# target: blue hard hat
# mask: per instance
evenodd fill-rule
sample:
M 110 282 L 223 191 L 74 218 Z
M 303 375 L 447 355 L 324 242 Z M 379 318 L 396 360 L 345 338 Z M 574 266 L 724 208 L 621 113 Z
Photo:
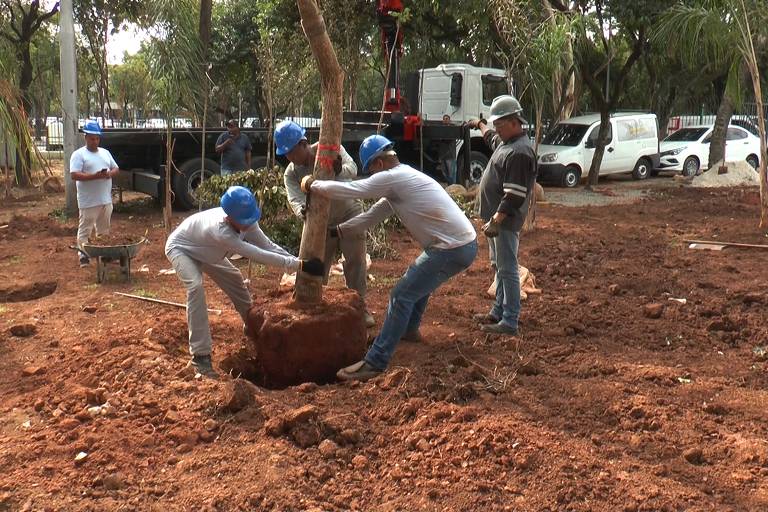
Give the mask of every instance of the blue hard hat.
M 291 151 L 301 140 L 305 140 L 305 129 L 296 123 L 295 122 L 286 120 L 278 124 L 275 129 L 274 137 L 277 155 L 284 155 Z
M 86 134 L 99 135 L 99 137 L 102 133 L 101 129 L 97 121 L 89 120 L 83 125 L 82 131 Z
M 258 203 L 254 196 L 248 188 L 240 186 L 230 186 L 222 196 L 220 204 L 226 214 L 239 224 L 248 226 L 258 221 L 261 215 Z
M 383 152 L 393 148 L 393 142 L 381 135 L 371 135 L 362 142 L 359 153 L 363 173 L 366 173 L 369 163 Z

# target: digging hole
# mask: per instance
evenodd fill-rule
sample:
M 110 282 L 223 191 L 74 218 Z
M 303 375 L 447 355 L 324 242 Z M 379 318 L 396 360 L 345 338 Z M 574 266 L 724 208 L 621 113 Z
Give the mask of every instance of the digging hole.
M 222 369 L 268 389 L 280 389 L 307 382 L 325 384 L 336 381 L 336 372 L 341 368 L 360 360 L 365 353 L 367 336 L 364 320 L 364 305 L 357 292 L 345 289 L 326 289 L 323 302 L 319 304 L 298 306 L 288 293 L 282 293 L 271 299 L 252 307 L 248 319 L 248 346 L 224 359 L 221 364 Z
M 0 302 L 12 303 L 30 301 L 51 295 L 57 290 L 57 282 L 53 281 L 47 281 L 45 282 L 36 282 L 28 284 L 15 286 L 7 288 L 0 288 Z

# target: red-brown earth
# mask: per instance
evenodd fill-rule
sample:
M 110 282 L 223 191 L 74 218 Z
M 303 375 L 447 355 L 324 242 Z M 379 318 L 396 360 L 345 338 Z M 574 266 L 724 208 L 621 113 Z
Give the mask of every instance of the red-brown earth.
M 672 187 L 655 190 L 649 198 L 631 205 L 574 208 L 550 204 L 539 207 L 538 229 L 521 240 L 521 262 L 532 270 L 543 293 L 523 303 L 521 338 L 487 337 L 472 325 L 471 314 L 487 311 L 490 278 L 485 240 L 476 264 L 441 288 L 432 298 L 423 323 L 424 344 L 401 343 L 389 372 L 366 384 L 303 385 L 270 391 L 240 380 L 197 380 L 187 372 L 186 324 L 184 310 L 116 296 L 119 290 L 183 303 L 184 291 L 174 275 L 157 275 L 170 266 L 163 256 L 163 232 L 159 212 L 135 207 L 114 215 L 114 230 L 141 237 L 149 227 L 149 242 L 134 261 L 134 282 L 95 284 L 95 268 L 79 269 L 73 245 L 75 221 L 59 222 L 46 214 L 63 200 L 58 196 L 0 206 L 0 270 L 2 294 L 33 300 L 0 303 L 0 510 L 460 510 L 581 511 L 755 511 L 768 509 L 768 363 L 759 348 L 768 344 L 766 321 L 768 251 L 729 249 L 719 252 L 689 250 L 682 239 L 693 238 L 766 243 L 765 231 L 758 230 L 757 194 L 751 190 L 691 190 Z M 380 326 L 389 290 L 419 250 L 405 233 L 392 237 L 400 259 L 372 262 L 369 304 Z M 225 310 L 221 316 L 211 315 L 216 366 L 245 343 L 241 321 L 221 291 L 208 282 L 209 307 Z M 250 288 L 260 301 L 277 288 L 280 270 L 256 267 Z M 50 282 L 58 283 L 51 294 L 23 297 L 23 290 L 50 291 Z

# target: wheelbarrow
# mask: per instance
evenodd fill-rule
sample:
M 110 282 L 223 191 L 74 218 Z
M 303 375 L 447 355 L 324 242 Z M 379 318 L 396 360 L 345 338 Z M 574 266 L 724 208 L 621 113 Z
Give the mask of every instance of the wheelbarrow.
M 111 262 L 119 262 L 120 269 L 120 273 L 126 281 L 130 281 L 131 259 L 137 255 L 142 244 L 146 243 L 147 239 L 144 237 L 139 241 L 131 244 L 113 245 L 106 246 L 102 245 L 94 245 L 90 243 L 83 244 L 82 249 L 72 247 L 91 258 L 96 260 L 97 282 L 102 283 L 106 280 L 107 268 L 107 264 Z

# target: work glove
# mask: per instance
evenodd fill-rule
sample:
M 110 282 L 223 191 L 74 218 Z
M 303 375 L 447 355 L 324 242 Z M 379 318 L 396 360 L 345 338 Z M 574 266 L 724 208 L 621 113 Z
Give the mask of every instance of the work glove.
M 310 192 L 311 186 L 314 181 L 314 177 L 312 175 L 308 175 L 304 177 L 303 177 L 300 185 L 301 189 L 305 194 L 309 194 Z
M 302 204 L 299 211 L 299 216 L 304 220 L 306 220 L 307 210 L 307 206 L 306 204 Z
M 494 238 L 499 235 L 499 225 L 492 219 L 483 225 L 481 229 L 484 234 L 487 238 Z
M 319 277 L 324 275 L 324 263 L 318 258 L 312 258 L 308 260 L 300 260 L 300 270 L 310 275 Z
M 341 234 L 339 229 L 337 225 L 332 227 L 328 228 L 328 234 L 330 238 L 341 238 Z

